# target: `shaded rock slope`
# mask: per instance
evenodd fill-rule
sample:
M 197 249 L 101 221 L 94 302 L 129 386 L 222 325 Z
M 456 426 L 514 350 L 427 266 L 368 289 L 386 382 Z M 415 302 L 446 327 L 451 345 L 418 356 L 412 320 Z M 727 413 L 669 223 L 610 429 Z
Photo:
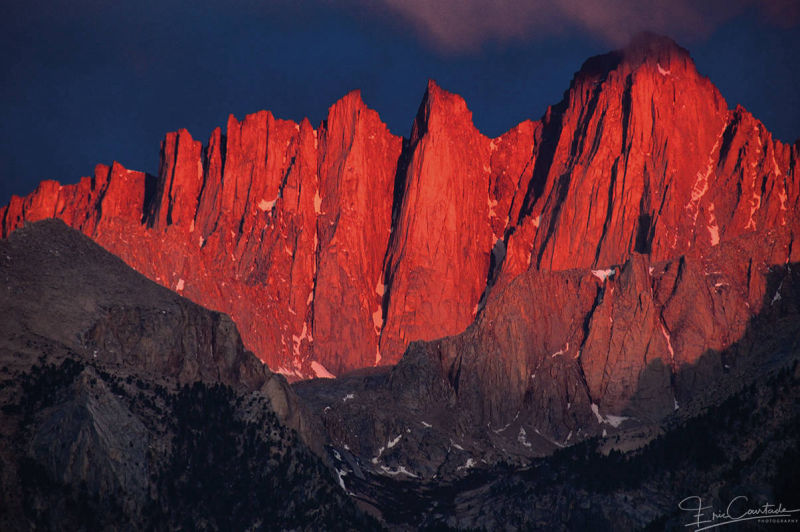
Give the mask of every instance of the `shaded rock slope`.
M 282 376 L 276 375 L 245 349 L 230 318 L 199 307 L 146 279 L 81 234 L 52 219 L 24 227 L 0 242 L 0 313 L 0 426 L 0 527 L 4 530 L 57 529 L 232 529 L 281 528 L 356 529 L 377 527 L 342 491 L 334 470 L 321 452 L 324 439 Z
M 719 245 L 702 259 L 686 255 L 648 267 L 642 255 L 635 255 L 609 275 L 590 270 L 547 272 L 530 271 L 491 295 L 482 314 L 464 333 L 430 342 L 414 342 L 394 368 L 357 372 L 335 379 L 318 379 L 296 383 L 293 387 L 321 419 L 339 456 L 345 456 L 352 473 L 347 483 L 366 473 L 416 482 L 460 478 L 475 470 L 491 470 L 499 463 L 523 465 L 538 457 L 594 438 L 625 452 L 639 448 L 665 432 L 665 427 L 693 418 L 754 382 L 762 382 L 800 358 L 800 272 L 796 263 L 773 264 L 785 254 L 785 235 L 745 236 Z
M 72 186 L 46 180 L 27 198 L 14 197 L 0 212 L 3 237 L 27 222 L 54 216 L 86 234 L 151 279 L 203 305 L 231 315 L 247 347 L 271 367 L 293 379 L 337 374 L 363 367 L 395 364 L 412 341 L 430 340 L 463 332 L 480 312 L 489 295 L 525 272 L 619 267 L 638 253 L 654 264 L 687 254 L 701 258 L 722 243 L 770 230 L 785 230 L 788 259 L 797 262 L 800 190 L 796 171 L 800 146 L 777 142 L 760 122 L 739 106 L 731 110 L 711 81 L 698 73 L 688 53 L 667 38 L 643 34 L 624 49 L 589 59 L 576 74 L 562 101 L 548 109 L 540 121 L 524 121 L 496 139 L 487 138 L 476 129 L 464 100 L 430 82 L 407 140 L 393 135 L 355 91 L 331 106 L 328 116 L 315 130 L 307 120 L 298 124 L 262 111 L 214 130 L 205 146 L 184 130 L 168 134 L 162 142 L 158 176 L 125 169 L 121 164 L 99 165 L 93 175 Z M 663 359 L 666 346 L 653 345 Z

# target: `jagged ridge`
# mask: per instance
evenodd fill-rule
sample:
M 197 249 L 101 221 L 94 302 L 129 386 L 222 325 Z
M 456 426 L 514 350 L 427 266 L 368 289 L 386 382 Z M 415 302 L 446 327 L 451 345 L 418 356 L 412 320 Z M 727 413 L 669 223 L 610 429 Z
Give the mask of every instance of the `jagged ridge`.
M 495 140 L 483 136 L 474 126 L 464 100 L 430 82 L 408 140 L 394 136 L 354 91 L 332 106 L 327 119 L 315 130 L 309 122 L 280 121 L 264 110 L 239 121 L 230 116 L 225 134 L 217 127 L 205 147 L 184 130 L 168 134 L 162 144 L 158 177 L 127 170 L 119 164 L 97 166 L 94 177 L 66 186 L 47 180 L 27 198 L 14 197 L 0 212 L 3 237 L 26 222 L 54 216 L 85 233 L 150 278 L 203 305 L 232 315 L 247 346 L 274 369 L 297 378 L 397 362 L 411 340 L 428 340 L 460 333 L 473 321 L 490 291 L 507 284 L 525 270 L 599 269 L 624 263 L 635 251 L 655 262 L 687 253 L 702 257 L 710 248 L 750 232 L 784 228 L 789 236 L 783 260 L 797 261 L 800 250 L 796 244 L 800 191 L 795 171 L 800 147 L 775 142 L 765 127 L 740 106 L 731 111 L 713 84 L 698 74 L 687 52 L 665 38 L 644 35 L 622 50 L 588 60 L 574 78 L 562 102 L 548 109 L 541 121 L 525 121 Z

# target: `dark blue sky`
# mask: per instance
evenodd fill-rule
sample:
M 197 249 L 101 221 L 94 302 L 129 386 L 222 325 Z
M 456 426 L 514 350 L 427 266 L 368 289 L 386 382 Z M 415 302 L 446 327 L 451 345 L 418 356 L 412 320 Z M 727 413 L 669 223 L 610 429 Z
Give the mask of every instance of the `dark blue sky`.
M 351 89 L 360 88 L 367 104 L 378 111 L 394 134 L 407 135 L 428 78 L 465 97 L 481 132 L 496 136 L 524 119 L 541 117 L 547 105 L 559 101 L 573 74 L 587 57 L 615 48 L 614 37 L 626 33 L 587 23 L 583 13 L 555 14 L 512 27 L 515 13 L 481 30 L 473 19 L 434 14 L 445 22 L 438 29 L 408 10 L 421 3 L 417 0 L 397 8 L 394 0 L 383 0 L 388 7 L 366 7 L 358 0 L 278 1 L 187 2 L 187 7 L 171 0 L 132 3 L 91 0 L 36 0 L 6 7 L 0 26 L 2 77 L 0 84 L 0 205 L 7 202 L 11 194 L 27 194 L 40 180 L 51 178 L 69 184 L 90 173 L 96 163 L 117 160 L 129 168 L 156 172 L 159 142 L 166 132 L 184 127 L 205 143 L 213 127 L 223 126 L 230 112 L 239 117 L 265 108 L 282 118 L 310 118 L 315 127 L 325 116 L 329 106 Z M 744 1 L 735 12 L 688 32 L 680 21 L 649 26 L 647 20 L 623 21 L 626 30 L 666 29 L 691 51 L 699 69 L 719 87 L 731 107 L 740 102 L 784 142 L 800 138 L 800 32 L 796 17 L 766 17 L 760 4 Z

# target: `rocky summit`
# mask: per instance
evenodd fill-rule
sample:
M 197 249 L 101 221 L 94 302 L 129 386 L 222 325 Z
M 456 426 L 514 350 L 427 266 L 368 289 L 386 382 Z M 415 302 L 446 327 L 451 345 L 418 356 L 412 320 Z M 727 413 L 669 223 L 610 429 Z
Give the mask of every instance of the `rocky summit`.
M 320 126 L 281 120 L 265 110 L 238 120 L 231 115 L 224 131 L 215 129 L 205 147 L 185 130 L 167 134 L 162 142 L 158 176 L 128 170 L 118 163 L 96 166 L 94 175 L 69 186 L 46 180 L 27 198 L 14 197 L 0 212 L 4 237 L 26 222 L 54 216 L 86 234 L 147 277 L 204 306 L 229 314 L 241 330 L 245 345 L 272 368 L 293 378 L 336 375 L 359 368 L 397 363 L 409 343 L 461 333 L 474 320 L 491 288 L 530 270 L 608 269 L 639 253 L 656 262 L 688 254 L 700 256 L 717 245 L 748 233 L 776 230 L 797 234 L 800 190 L 796 176 L 798 148 L 774 140 L 762 124 L 741 107 L 730 110 L 717 88 L 697 71 L 688 53 L 666 38 L 644 34 L 626 48 L 587 60 L 559 103 L 548 109 L 540 121 L 525 121 L 499 137 L 488 139 L 475 128 L 466 101 L 430 82 L 407 140 L 393 135 L 355 91 L 335 103 Z M 789 246 L 784 257 L 797 261 L 800 246 Z
M 119 368 L 150 368 L 180 386 L 200 381 L 268 397 L 277 426 L 290 428 L 297 439 L 282 444 L 309 454 L 359 506 L 326 497 L 326 504 L 374 526 L 364 510 L 388 526 L 496 528 L 514 519 L 514 528 L 636 528 L 676 524 L 675 504 L 691 489 L 712 489 L 720 475 L 759 497 L 792 496 L 787 477 L 797 449 L 797 389 L 800 328 L 800 143 L 783 144 L 743 107 L 730 108 L 714 85 L 697 71 L 689 53 L 666 37 L 642 34 L 623 49 L 591 58 L 576 73 L 561 102 L 492 140 L 476 129 L 465 100 L 430 81 L 407 138 L 395 137 L 355 90 L 334 104 L 320 125 L 279 120 L 265 110 L 215 129 L 205 146 L 183 129 L 164 137 L 157 176 L 125 169 L 117 161 L 70 186 L 46 180 L 31 194 L 0 209 L 0 227 L 9 251 L 24 241 L 47 247 L 50 236 L 27 223 L 54 217 L 87 236 L 142 275 L 199 305 L 230 316 L 209 312 L 151 284 L 139 294 L 99 306 L 91 291 L 65 286 L 70 296 L 29 292 L 8 281 L 7 308 L 16 310 L 19 297 L 57 299 L 48 322 L 8 329 L 8 338 L 54 338 L 84 358 L 65 386 L 90 403 L 92 348 Z M 35 417 L 23 450 L 65 478 L 46 432 L 50 418 Z M 170 303 L 164 318 L 136 299 L 147 293 Z M 59 408 L 87 408 L 100 417 L 123 407 L 83 403 Z M 327 485 L 315 468 L 303 487 Z M 37 287 L 44 281 L 26 277 L 25 287 Z M 153 493 L 143 476 L 125 471 Z M 687 454 L 674 453 L 688 438 Z M 235 416 L 252 419 L 252 408 Z

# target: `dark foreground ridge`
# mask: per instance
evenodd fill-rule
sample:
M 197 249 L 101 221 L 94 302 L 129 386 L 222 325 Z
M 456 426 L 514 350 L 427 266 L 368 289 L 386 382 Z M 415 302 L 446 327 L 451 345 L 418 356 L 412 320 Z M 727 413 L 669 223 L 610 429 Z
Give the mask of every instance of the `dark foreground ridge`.
M 230 318 L 204 309 L 147 280 L 81 234 L 56 221 L 44 221 L 23 228 L 0 243 L 1 310 L 0 385 L 0 438 L 0 526 L 3 530 L 196 529 L 369 529 L 378 526 L 346 496 L 325 459 L 313 451 L 322 447 L 283 377 L 274 375 L 243 347 Z

